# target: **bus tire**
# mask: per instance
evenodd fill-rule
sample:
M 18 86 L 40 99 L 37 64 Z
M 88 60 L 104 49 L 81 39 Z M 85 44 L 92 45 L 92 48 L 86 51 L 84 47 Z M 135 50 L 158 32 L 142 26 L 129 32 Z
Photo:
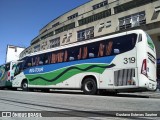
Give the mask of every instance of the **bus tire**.
M 21 87 L 23 91 L 28 91 L 28 84 L 27 80 L 24 80 L 22 83 Z
M 82 89 L 85 94 L 90 95 L 95 95 L 97 92 L 97 85 L 95 79 L 88 77 L 90 78 L 87 78 L 83 81 L 82 85 Z

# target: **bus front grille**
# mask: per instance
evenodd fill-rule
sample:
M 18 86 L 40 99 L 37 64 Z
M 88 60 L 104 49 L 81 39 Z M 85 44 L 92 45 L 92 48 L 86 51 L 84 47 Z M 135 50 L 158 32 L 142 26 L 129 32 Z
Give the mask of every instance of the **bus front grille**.
M 114 85 L 117 86 L 124 86 L 131 85 L 135 85 L 135 83 L 133 79 L 134 76 L 135 78 L 135 69 L 124 69 L 120 70 L 114 71 Z

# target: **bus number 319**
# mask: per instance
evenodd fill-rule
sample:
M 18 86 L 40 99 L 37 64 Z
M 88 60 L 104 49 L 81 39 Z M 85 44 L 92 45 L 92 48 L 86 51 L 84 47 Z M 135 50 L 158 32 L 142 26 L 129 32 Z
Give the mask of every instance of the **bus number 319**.
M 126 64 L 135 63 L 136 59 L 135 61 L 135 57 L 132 57 L 128 58 L 124 58 L 124 64 Z

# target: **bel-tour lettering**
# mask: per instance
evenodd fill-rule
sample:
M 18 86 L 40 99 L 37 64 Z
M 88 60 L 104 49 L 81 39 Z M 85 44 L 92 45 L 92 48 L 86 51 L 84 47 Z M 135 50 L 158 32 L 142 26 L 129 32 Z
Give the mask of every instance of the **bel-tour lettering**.
M 44 68 L 43 70 L 43 67 L 39 67 L 41 68 L 33 68 L 29 69 L 29 73 L 36 73 L 43 72 Z

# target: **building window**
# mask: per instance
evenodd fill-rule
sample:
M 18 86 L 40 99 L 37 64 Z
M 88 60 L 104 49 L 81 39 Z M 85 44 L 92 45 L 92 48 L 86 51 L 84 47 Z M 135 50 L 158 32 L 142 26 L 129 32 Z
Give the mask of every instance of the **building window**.
M 146 24 L 146 22 L 145 13 L 140 13 L 139 16 L 139 21 L 140 25 L 145 24 Z
M 60 46 L 60 37 L 50 40 L 50 48 L 54 48 L 55 47 Z
M 61 32 L 69 30 L 75 28 L 75 22 L 71 23 L 62 27 L 55 30 L 55 34 L 61 33 Z
M 40 43 L 38 46 L 37 44 L 34 48 L 34 52 L 36 52 L 40 51 Z
M 45 39 L 49 37 L 53 36 L 53 31 L 41 37 L 41 40 Z
M 145 12 L 143 12 L 145 11 L 141 12 L 127 16 L 120 18 L 119 19 L 119 30 L 121 30 L 133 27 L 139 26 L 145 24 L 146 24 Z
M 78 17 L 78 13 L 76 13 L 68 17 L 68 20 L 73 19 L 77 17 Z
M 96 21 L 102 19 L 111 15 L 111 9 L 110 9 L 103 11 L 94 15 L 84 18 L 78 21 L 79 22 L 79 26 L 80 26 Z
M 102 2 L 92 6 L 93 10 L 100 8 L 108 4 L 108 0 L 106 0 Z
M 52 28 L 53 28 L 59 25 L 59 22 L 58 22 L 54 24 L 53 23 Z
M 114 12 L 115 14 L 125 11 L 138 7 L 142 6 L 146 4 L 148 4 L 155 1 L 159 1 L 157 0 L 135 0 L 128 2 L 115 7 L 114 8 Z
M 31 41 L 31 45 L 38 43 L 40 40 L 41 39 L 35 39 Z
M 92 28 L 88 28 L 77 32 L 77 40 L 80 41 L 92 38 L 94 37 L 94 27 L 90 27 Z
M 41 34 L 42 34 L 48 31 L 46 28 Z

